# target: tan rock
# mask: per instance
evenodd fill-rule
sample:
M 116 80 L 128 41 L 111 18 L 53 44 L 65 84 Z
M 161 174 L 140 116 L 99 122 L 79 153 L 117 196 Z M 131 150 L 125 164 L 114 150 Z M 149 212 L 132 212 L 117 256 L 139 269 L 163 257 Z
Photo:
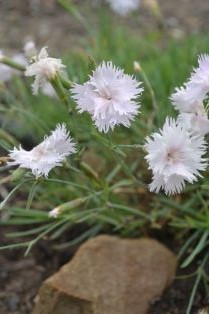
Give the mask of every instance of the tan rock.
M 164 289 L 172 282 L 175 272 L 177 263 L 176 258 L 173 253 L 155 240 L 147 239 L 121 239 L 116 237 L 106 236 L 99 236 L 88 241 L 82 245 L 72 260 L 46 281 L 41 288 L 33 314 L 143 314 L 148 312 L 150 302 L 161 295 Z

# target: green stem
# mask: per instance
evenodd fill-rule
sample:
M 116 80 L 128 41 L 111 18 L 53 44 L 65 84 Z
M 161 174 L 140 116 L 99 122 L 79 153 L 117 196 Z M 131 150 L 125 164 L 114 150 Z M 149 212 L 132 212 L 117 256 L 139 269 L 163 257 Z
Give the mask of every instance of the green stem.
M 156 99 L 155 94 L 153 90 L 150 82 L 145 72 L 141 66 L 140 64 L 141 69 L 140 67 L 140 73 L 149 92 L 152 103 L 153 109 L 156 113 L 158 110 L 158 108 Z
M 85 19 L 78 10 L 75 4 L 73 4 L 72 0 L 57 0 L 57 1 L 68 13 L 76 18 L 89 34 L 92 34 L 92 30 L 89 26 Z
M 73 82 L 66 78 L 62 76 L 59 76 L 59 78 L 64 88 L 68 90 L 72 87 L 73 83 Z
M 61 81 L 59 77 L 57 75 L 55 78 L 50 80 L 50 82 L 57 94 L 59 98 L 65 105 L 69 111 L 70 113 L 72 110 L 70 107 L 70 106 L 67 94 L 66 93 Z
M 4 56 L 2 60 L 0 62 L 6 65 L 10 66 L 10 67 L 23 72 L 25 71 L 25 66 L 22 65 L 17 63 L 11 59 L 7 57 Z
M 145 71 L 143 69 L 140 63 L 139 62 L 135 62 L 134 64 L 134 68 L 136 72 L 140 74 L 149 93 L 153 109 L 153 111 L 150 115 L 150 119 L 148 124 L 151 124 L 147 126 L 151 127 L 153 124 L 153 122 L 156 116 L 158 111 L 158 107 L 157 102 L 154 91 L 148 78 Z
M 117 147 L 122 148 L 129 148 L 140 149 L 138 148 L 143 149 L 144 145 L 136 144 L 125 145 L 121 144 L 123 145 L 117 145 Z

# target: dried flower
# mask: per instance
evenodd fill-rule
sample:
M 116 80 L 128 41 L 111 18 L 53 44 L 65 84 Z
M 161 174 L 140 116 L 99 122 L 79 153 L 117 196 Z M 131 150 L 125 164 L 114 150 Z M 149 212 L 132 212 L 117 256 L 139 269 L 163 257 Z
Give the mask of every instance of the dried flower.
M 148 154 L 145 157 L 149 165 L 149 169 L 151 169 L 153 173 L 153 181 L 150 185 L 150 190 L 158 192 L 162 188 L 166 194 L 173 194 L 181 192 L 185 185 L 185 181 L 192 183 L 198 179 L 196 178 L 201 176 L 199 171 L 206 169 L 207 165 L 206 159 L 202 158 L 206 150 L 206 144 L 203 137 L 199 135 L 199 136 L 190 134 L 187 129 L 180 125 L 173 119 L 167 118 L 163 127 L 158 133 L 154 133 L 151 137 L 147 138 L 145 148 Z
M 62 163 L 66 158 L 69 155 L 76 152 L 75 143 L 73 143 L 68 131 L 67 132 L 65 124 L 58 124 L 55 130 L 51 132 L 51 136 L 45 137 L 44 141 L 30 151 L 24 150 L 21 146 L 10 151 L 9 157 L 15 161 L 7 163 L 13 165 L 18 165 L 22 168 L 26 168 L 31 170 L 34 175 L 38 177 L 42 175 L 47 176 L 51 169 L 57 166 L 61 166 Z
M 130 75 L 124 74 L 124 71 L 116 67 L 110 62 L 102 62 L 96 69 L 90 77 L 88 81 L 82 85 L 75 84 L 72 89 L 73 97 L 77 103 L 77 107 L 80 113 L 87 111 L 91 115 L 94 122 L 99 131 L 108 132 L 109 128 L 113 129 L 116 125 L 121 124 L 127 127 L 130 127 L 130 122 L 137 114 L 140 107 L 137 102 L 137 98 L 144 89 L 140 87 L 140 83 Z
M 53 58 L 49 57 L 45 46 L 44 48 L 42 48 L 40 52 L 36 58 L 33 58 L 34 62 L 31 64 L 27 66 L 25 73 L 26 76 L 35 76 L 35 80 L 33 84 L 32 85 L 33 94 L 37 94 L 40 87 L 42 87 L 49 79 L 49 81 L 55 78 L 58 73 L 62 72 L 62 71 L 65 67 L 66 66 L 62 64 L 62 60 L 61 59 Z

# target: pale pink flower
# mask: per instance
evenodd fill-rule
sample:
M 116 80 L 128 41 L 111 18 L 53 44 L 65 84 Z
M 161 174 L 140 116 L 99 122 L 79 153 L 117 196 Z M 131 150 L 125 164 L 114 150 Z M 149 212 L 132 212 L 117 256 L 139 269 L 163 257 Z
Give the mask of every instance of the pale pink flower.
M 167 118 L 163 127 L 159 132 L 152 134 L 152 136 L 147 138 L 145 146 L 145 150 L 147 151 L 146 159 L 153 174 L 153 180 L 150 186 L 150 191 L 159 192 L 162 188 L 166 194 L 171 194 L 180 193 L 184 187 L 186 182 L 192 183 L 197 180 L 197 178 L 201 176 L 199 171 L 205 170 L 207 166 L 206 158 L 202 158 L 206 151 L 206 145 L 203 136 L 190 134 L 187 129 L 178 124 L 175 120 Z
M 190 132 L 194 134 L 195 133 L 203 135 L 203 136 L 209 133 L 209 121 L 207 113 L 203 105 L 201 106 L 197 106 L 195 111 L 193 112 L 183 112 L 179 114 L 177 118 L 177 122 L 188 129 Z
M 178 119 L 179 122 L 187 126 L 189 130 L 192 130 L 203 135 L 209 133 L 209 121 L 208 117 L 207 112 L 204 107 L 204 102 L 209 92 L 209 55 L 201 55 L 198 60 L 198 67 L 194 69 L 188 81 L 181 87 L 176 89 L 175 91 L 171 96 L 171 100 L 174 106 L 180 113 Z
M 30 169 L 34 175 L 38 177 L 43 175 L 47 176 L 51 169 L 57 166 L 61 166 L 63 161 L 71 154 L 76 152 L 75 143 L 73 143 L 68 131 L 67 130 L 65 124 L 58 124 L 55 130 L 51 132 L 50 136 L 44 138 L 44 141 L 30 151 L 24 150 L 21 146 L 10 151 L 9 157 L 14 160 L 7 164 L 14 165 L 18 165 L 22 168 Z
M 199 56 L 198 61 L 198 67 L 194 69 L 189 81 L 187 84 L 189 88 L 193 89 L 193 92 L 197 95 L 199 95 L 199 97 L 204 99 L 207 94 L 209 91 L 209 55 L 205 54 L 203 54 Z
M 181 112 L 188 112 L 193 113 L 195 112 L 197 107 L 198 107 L 202 104 L 204 97 L 198 93 L 197 94 L 198 91 L 194 89 L 186 84 L 179 88 L 176 88 L 174 93 L 171 96 L 171 100 L 175 109 Z
M 209 55 L 204 54 L 199 56 L 198 61 L 198 67 L 194 69 L 188 81 L 180 88 L 176 88 L 175 92 L 171 95 L 171 99 L 175 108 L 181 112 L 190 112 L 194 113 L 197 107 L 201 105 L 206 96 L 209 91 Z
M 77 107 L 80 113 L 87 111 L 91 115 L 94 122 L 99 131 L 107 132 L 111 129 L 120 124 L 130 128 L 130 124 L 137 114 L 139 110 L 140 106 L 137 100 L 143 89 L 139 86 L 142 85 L 136 79 L 129 75 L 125 74 L 123 70 L 116 67 L 110 62 L 102 62 L 96 69 L 90 77 L 88 81 L 82 85 L 75 84 L 72 89 L 73 97 L 77 103 Z

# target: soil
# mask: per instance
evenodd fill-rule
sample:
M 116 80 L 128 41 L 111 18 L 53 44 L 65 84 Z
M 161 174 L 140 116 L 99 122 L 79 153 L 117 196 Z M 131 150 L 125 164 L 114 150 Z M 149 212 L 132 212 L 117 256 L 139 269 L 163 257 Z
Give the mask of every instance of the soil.
M 35 296 L 43 281 L 59 269 L 63 265 L 71 259 L 78 247 L 76 246 L 64 251 L 57 251 L 53 249 L 53 243 L 42 240 L 32 250 L 27 257 L 24 257 L 25 250 L 23 249 L 0 251 L 0 314 L 27 314 L 31 313 L 35 300 Z M 0 233 L 1 245 L 8 243 L 8 239 L 4 236 L 6 232 L 17 231 L 17 228 L 9 227 L 1 227 Z M 65 239 L 61 239 L 65 241 L 70 237 L 76 237 L 81 232 L 85 232 L 81 225 L 79 229 L 71 230 L 70 235 L 65 234 Z M 13 239 L 13 243 L 18 243 L 18 239 Z
M 75 246 L 60 252 L 53 249 L 53 243 L 42 240 L 37 245 L 31 252 L 29 256 L 24 257 L 24 249 L 1 251 L 0 260 L 0 314 L 28 314 L 32 312 L 38 290 L 45 279 L 47 278 L 55 272 L 63 265 L 71 259 L 79 247 Z M 170 287 L 159 300 L 155 300 L 151 306 L 149 314 L 185 314 L 188 301 L 195 279 L 189 278 L 187 279 L 176 279 Z M 206 299 L 203 288 L 200 287 L 195 297 L 194 303 L 191 314 L 197 314 L 198 309 L 203 305 Z M 85 230 L 85 226 L 81 226 L 79 231 L 77 228 L 61 240 L 65 241 L 73 238 L 81 232 Z M 4 238 L 4 234 L 9 229 L 5 227 L 0 231 L 1 245 L 8 243 L 8 239 Z M 187 270 L 187 274 L 193 272 L 195 268 L 200 261 L 196 261 L 197 264 L 193 265 L 191 269 Z M 168 244 L 171 244 L 170 234 L 164 234 L 163 239 L 170 239 Z M 177 276 L 185 275 L 185 271 L 180 271 L 179 269 Z M 171 248 L 177 244 L 172 243 Z M 9 231 L 14 230 L 10 226 Z M 157 234 L 155 238 L 159 238 Z M 18 238 L 14 241 L 17 242 Z
M 52 0 L 0 0 L 0 47 L 15 52 L 20 50 L 24 41 L 31 38 L 36 41 L 39 46 L 47 45 L 60 54 L 60 51 L 65 52 L 71 47 L 80 45 L 86 37 L 86 33 L 82 26 L 65 12 Z M 36 294 L 44 279 L 51 275 L 62 265 L 70 259 L 76 251 L 77 247 L 73 247 L 62 252 L 54 251 L 52 243 L 42 240 L 32 251 L 28 257 L 23 257 L 25 251 L 21 250 L 1 251 L 0 258 L 0 314 L 30 314 L 33 307 Z M 209 11 L 209 0 L 159 0 L 164 19 L 164 24 L 170 35 L 176 37 L 186 36 L 189 32 L 194 32 L 207 31 Z M 193 283 L 193 279 L 187 279 L 185 280 L 175 280 L 173 284 L 165 293 L 160 300 L 158 300 L 151 306 L 150 314 L 184 314 Z M 127 24 L 129 28 L 139 33 L 148 32 L 155 28 L 158 23 L 144 5 L 140 10 L 139 16 L 134 23 L 129 17 L 122 21 Z M 205 296 L 200 288 L 195 298 L 192 314 L 197 312 L 197 309 L 204 303 Z M 78 3 L 82 11 L 92 16 L 92 10 L 87 0 L 79 0 Z M 1 228 L 0 233 L 0 245 L 8 243 L 8 239 L 5 239 L 4 234 L 8 228 Z M 73 238 L 76 234 L 70 234 L 69 237 Z M 74 232 L 80 232 L 80 229 Z M 51 33 L 53 29 L 53 36 Z

